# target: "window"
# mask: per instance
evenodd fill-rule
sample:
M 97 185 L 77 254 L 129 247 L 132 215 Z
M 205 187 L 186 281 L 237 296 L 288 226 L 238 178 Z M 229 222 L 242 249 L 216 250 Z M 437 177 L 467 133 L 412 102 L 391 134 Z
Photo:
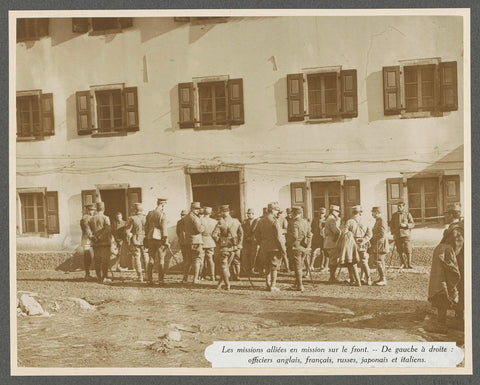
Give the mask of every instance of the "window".
M 443 218 L 446 208 L 453 203 L 460 202 L 460 179 L 459 175 L 428 176 L 423 177 L 404 178 L 393 178 L 387 179 L 387 206 L 388 220 L 390 220 L 392 214 L 398 210 L 398 203 L 403 200 L 407 205 L 410 212 L 416 223 L 423 225 L 435 223 L 442 223 Z
M 124 29 L 132 27 L 133 23 L 132 18 L 72 18 L 72 31 L 78 33 L 85 33 L 91 30 L 91 34 L 93 35 L 116 32 L 120 32 Z
M 40 234 L 44 233 L 53 234 L 59 234 L 58 195 L 56 191 L 45 191 L 45 189 L 25 189 L 33 192 L 19 192 L 19 198 L 21 221 L 21 229 L 19 229 L 21 234 Z
M 99 136 L 116 134 L 117 135 L 132 131 L 139 131 L 137 87 L 124 87 L 122 83 L 117 85 L 94 86 L 88 91 L 80 91 L 76 93 L 77 121 L 77 133 L 80 135 L 90 135 Z
M 330 119 L 349 118 L 358 116 L 357 97 L 357 79 L 356 70 L 341 70 L 341 67 L 330 67 L 316 71 L 309 71 L 305 73 L 293 74 L 287 74 L 288 121 L 302 121 L 306 118 L 310 121 L 314 121 L 320 119 Z
M 416 61 L 407 61 L 400 66 L 383 67 L 384 105 L 384 111 L 385 115 L 396 115 L 401 114 L 409 117 L 405 114 L 411 113 L 415 114 L 428 112 L 429 115 L 446 111 L 458 110 L 457 79 L 457 62 L 441 62 L 440 59 L 424 59 Z
M 26 41 L 39 40 L 41 37 L 48 36 L 49 30 L 49 18 L 18 18 L 17 21 L 17 42 Z
M 211 81 L 204 79 L 189 83 L 181 83 L 178 85 L 179 101 L 179 122 L 180 128 L 192 128 L 197 127 L 209 128 L 207 127 L 221 128 L 244 124 L 243 79 L 225 79 L 221 77 L 216 80 Z
M 21 91 L 17 92 L 16 106 L 17 108 L 17 139 L 35 139 L 44 137 L 54 135 L 53 93 L 44 94 L 39 90 L 35 90 L 33 91 Z

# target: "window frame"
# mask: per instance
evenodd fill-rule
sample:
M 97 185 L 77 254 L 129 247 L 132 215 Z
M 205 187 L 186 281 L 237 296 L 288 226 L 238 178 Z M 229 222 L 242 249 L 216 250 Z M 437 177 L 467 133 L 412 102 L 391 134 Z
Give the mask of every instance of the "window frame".
M 97 17 L 93 18 L 72 18 L 72 32 L 77 33 L 88 33 L 89 36 L 95 36 L 108 34 L 121 33 L 126 29 L 133 27 L 133 18 L 129 17 L 109 17 L 105 18 Z M 93 19 L 115 19 L 116 23 L 116 26 L 111 28 L 95 29 Z M 122 23 L 124 19 L 126 24 Z
M 41 140 L 55 135 L 54 104 L 53 93 L 43 93 L 42 90 L 38 89 L 34 90 L 16 91 L 16 142 L 26 141 Z M 24 99 L 25 98 L 36 98 L 39 110 L 38 111 L 38 129 L 37 133 L 32 126 L 31 135 L 20 135 L 19 125 L 22 125 L 22 115 L 19 109 L 19 100 Z M 44 122 L 50 122 L 50 125 Z M 51 120 L 45 120 L 49 118 Z
M 442 197 L 441 198 L 442 193 L 440 184 L 441 182 L 441 178 L 437 176 L 424 176 L 418 177 L 407 178 L 406 184 L 407 194 L 408 209 L 414 220 L 417 225 L 422 226 L 437 225 L 442 223 L 443 217 L 441 214 L 442 205 L 441 201 Z M 434 182 L 436 198 L 436 207 L 426 207 L 425 188 L 427 181 Z M 420 195 L 420 207 L 416 207 L 412 208 L 411 203 L 411 195 L 418 194 Z M 411 187 L 409 185 L 414 182 L 420 182 L 420 192 L 410 192 Z M 426 209 L 432 209 L 436 209 L 436 215 L 433 217 L 426 217 Z M 411 211 L 412 210 L 420 210 L 421 216 L 416 218 Z M 428 218 L 434 219 L 429 222 Z
M 20 203 L 21 201 L 20 210 L 20 219 L 21 229 L 20 234 L 26 236 L 36 236 L 43 235 L 47 233 L 46 212 L 46 201 L 44 192 L 39 191 L 37 192 L 18 192 Z M 31 196 L 34 202 L 33 206 L 34 212 L 34 219 L 27 219 L 26 210 L 26 207 L 22 200 L 22 196 Z M 38 213 L 39 208 L 37 203 L 38 197 L 41 197 L 42 203 L 43 219 L 43 232 L 38 229 L 39 224 Z M 26 220 L 30 221 L 33 220 L 34 222 L 35 231 L 26 231 Z

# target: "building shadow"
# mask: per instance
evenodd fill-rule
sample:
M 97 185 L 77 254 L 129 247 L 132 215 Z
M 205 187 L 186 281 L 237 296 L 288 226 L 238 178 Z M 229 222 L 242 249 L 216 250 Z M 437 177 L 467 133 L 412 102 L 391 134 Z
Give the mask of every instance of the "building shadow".
M 170 90 L 169 94 L 170 100 L 170 112 L 171 126 L 163 130 L 166 132 L 174 132 L 178 130 L 179 128 L 178 119 L 179 121 L 179 116 L 178 110 L 179 112 L 178 90 L 178 84 L 177 84 Z
M 288 122 L 288 114 L 287 91 L 287 82 L 286 77 L 282 77 L 275 82 L 274 87 L 275 108 L 276 112 L 276 126 L 282 126 L 288 124 L 294 124 L 293 122 L 291 123 Z
M 169 32 L 175 29 L 183 26 L 183 23 L 175 22 L 173 17 L 157 17 L 153 18 L 146 17 L 148 18 L 134 18 L 134 25 L 140 30 L 141 36 L 141 42 L 143 43 L 157 37 Z

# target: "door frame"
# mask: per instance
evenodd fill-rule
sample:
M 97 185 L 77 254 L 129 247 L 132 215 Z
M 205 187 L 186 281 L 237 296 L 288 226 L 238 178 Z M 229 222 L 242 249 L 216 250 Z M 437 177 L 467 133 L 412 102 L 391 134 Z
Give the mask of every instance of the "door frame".
M 344 183 L 346 179 L 346 175 L 334 175 L 330 176 L 306 176 L 305 179 L 306 181 L 307 199 L 309 203 L 308 208 L 308 217 L 313 219 L 313 203 L 312 196 L 311 183 L 320 182 L 340 182 L 340 209 L 343 210 L 344 206 Z M 329 209 L 327 206 L 327 213 Z
M 242 221 L 245 217 L 246 207 L 246 185 L 244 167 L 238 166 L 239 167 L 223 166 L 210 166 L 190 167 L 188 166 L 184 168 L 186 183 L 186 207 L 188 207 L 192 201 L 193 197 L 193 190 L 190 174 L 203 173 L 226 172 L 238 172 L 239 178 L 239 184 L 240 210 L 240 218 Z
M 95 185 L 96 193 L 97 197 L 101 200 L 101 195 L 100 191 L 103 190 L 124 190 L 125 214 L 128 219 L 129 212 L 128 207 L 128 189 L 130 188 L 130 184 L 128 183 L 118 183 L 114 184 L 97 184 Z

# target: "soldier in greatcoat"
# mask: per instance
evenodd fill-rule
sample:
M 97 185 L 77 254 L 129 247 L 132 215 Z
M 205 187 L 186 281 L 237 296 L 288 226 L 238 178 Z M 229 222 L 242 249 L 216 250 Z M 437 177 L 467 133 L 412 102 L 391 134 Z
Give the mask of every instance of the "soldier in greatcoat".
M 187 254 L 185 259 L 184 257 L 184 269 L 183 282 L 187 282 L 190 268 L 193 264 L 194 274 L 194 284 L 199 283 L 199 276 L 201 267 L 203 263 L 203 243 L 202 232 L 204 231 L 204 227 L 201 222 L 200 213 L 202 209 L 200 202 L 192 202 L 190 212 L 182 219 L 185 233 L 185 243 Z
M 247 218 L 243 221 L 242 226 L 244 237 L 243 237 L 242 260 L 241 264 L 243 274 L 247 276 L 253 274 L 254 270 L 254 265 L 255 258 L 257 251 L 257 244 L 254 238 L 255 229 L 258 221 L 258 219 L 254 218 L 255 214 L 253 209 L 249 208 L 247 211 Z
M 167 202 L 167 198 L 157 198 L 157 207 L 149 212 L 146 218 L 145 230 L 147 239 L 147 245 L 149 253 L 149 260 L 147 268 L 147 280 L 151 283 L 153 283 L 153 270 L 156 265 L 158 273 L 158 280 L 161 285 L 164 281 L 164 277 L 165 273 L 164 269 L 165 265 L 165 256 L 169 247 L 167 223 L 167 218 L 164 209 Z
M 145 232 L 146 218 L 143 212 L 143 206 L 139 203 L 135 203 L 134 206 L 135 214 L 129 217 L 127 222 L 126 229 L 127 238 L 131 248 L 134 259 L 134 264 L 137 275 L 137 279 L 141 282 L 143 282 L 142 265 L 142 260 L 145 267 L 148 267 L 148 256 L 145 249 L 144 244 Z
M 204 261 L 204 278 L 209 275 L 211 281 L 215 281 L 215 269 L 214 256 L 216 244 L 212 236 L 214 230 L 217 224 L 217 221 L 211 217 L 212 211 L 212 207 L 203 207 L 203 215 L 201 219 L 201 222 L 204 227 L 202 234 L 203 247 Z
M 389 252 L 388 231 L 388 226 L 386 221 L 383 217 L 380 207 L 374 206 L 372 209 L 372 217 L 375 218 L 375 223 L 372 229 L 372 237 L 370 241 L 371 246 L 370 249 L 376 263 L 379 278 L 374 284 L 378 286 L 383 286 L 387 284 L 386 276 L 385 255 Z
M 93 251 L 91 243 L 91 240 L 93 236 L 92 231 L 89 224 L 90 219 L 95 215 L 95 209 L 94 205 L 90 204 L 85 206 L 85 213 L 82 217 L 80 221 L 80 225 L 82 232 L 81 244 L 83 249 L 83 258 L 85 274 L 85 280 L 90 280 L 90 268 L 93 256 Z
M 329 261 L 329 272 L 330 274 L 329 283 L 337 283 L 336 274 L 337 268 L 335 252 L 336 247 L 337 243 L 340 233 L 340 210 L 339 206 L 331 204 L 329 208 L 330 212 L 325 222 L 325 228 L 324 251 Z
M 111 251 L 111 247 L 113 240 L 113 236 L 109 217 L 104 214 L 105 207 L 104 202 L 97 202 L 96 205 L 97 213 L 89 219 L 89 225 L 92 231 L 92 242 L 95 258 L 95 267 L 98 281 L 104 283 L 110 283 L 111 281 L 107 276 L 110 261 Z
M 393 213 L 389 224 L 392 235 L 393 233 L 396 248 L 401 260 L 402 266 L 408 269 L 412 269 L 411 260 L 412 249 L 411 244 L 411 231 L 415 226 L 413 218 L 406 208 L 405 202 L 402 201 L 397 204 L 398 209 L 397 212 Z

